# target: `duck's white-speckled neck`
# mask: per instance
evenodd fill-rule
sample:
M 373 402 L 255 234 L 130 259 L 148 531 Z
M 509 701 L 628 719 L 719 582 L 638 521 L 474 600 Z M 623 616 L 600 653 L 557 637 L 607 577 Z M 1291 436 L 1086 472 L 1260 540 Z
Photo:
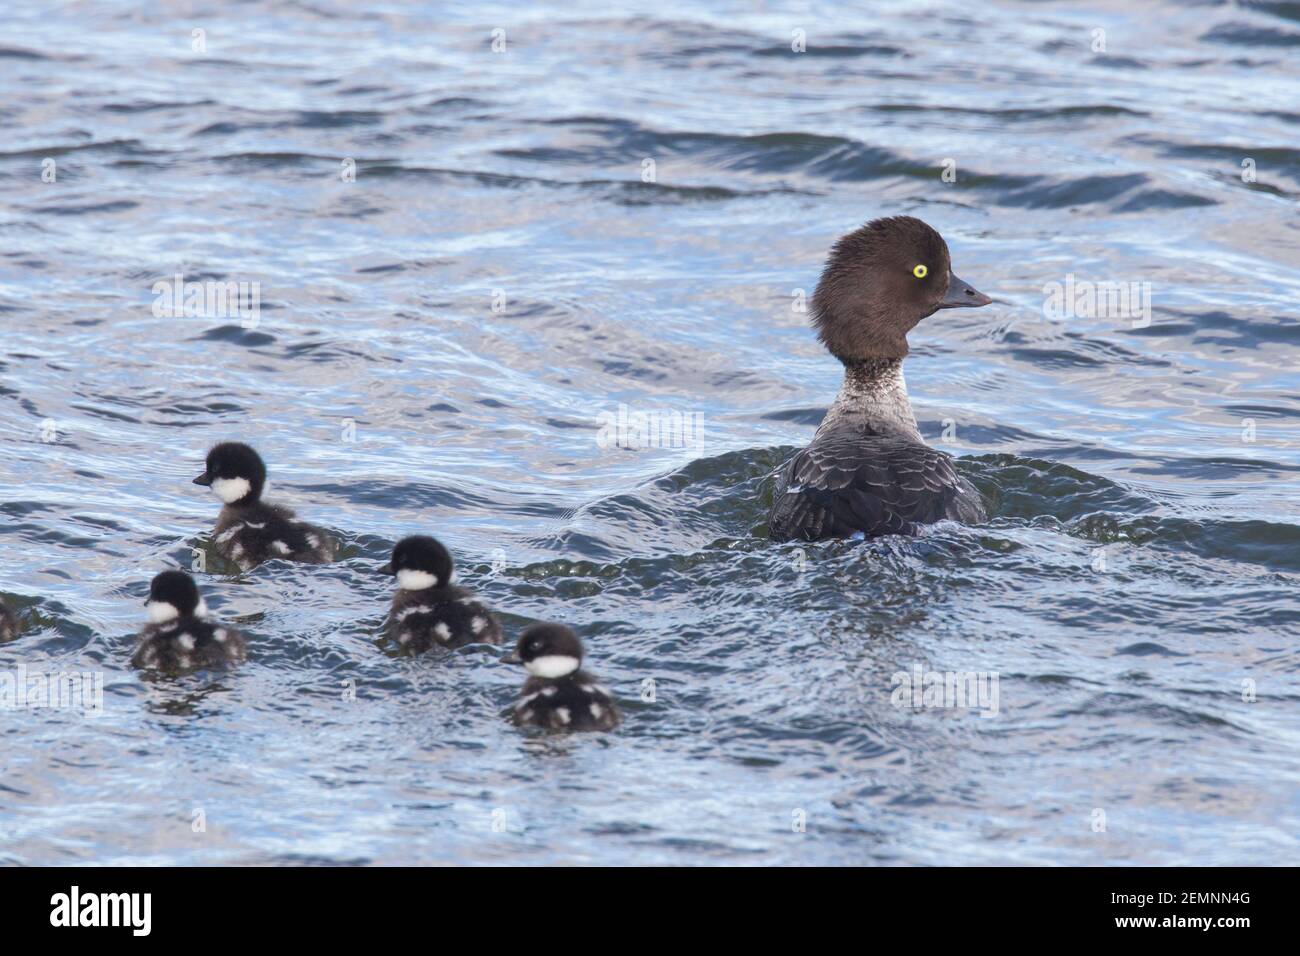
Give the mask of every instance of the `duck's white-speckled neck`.
M 844 381 L 834 402 L 829 409 L 818 432 L 834 427 L 853 426 L 879 434 L 894 434 L 922 441 L 909 400 L 902 369 L 902 359 L 877 359 L 846 365 Z

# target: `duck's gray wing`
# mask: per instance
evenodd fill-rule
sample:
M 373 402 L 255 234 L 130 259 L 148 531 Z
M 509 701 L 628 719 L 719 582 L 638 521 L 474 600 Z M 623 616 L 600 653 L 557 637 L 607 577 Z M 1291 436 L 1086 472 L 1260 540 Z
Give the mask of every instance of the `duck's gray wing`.
M 957 474 L 948 455 L 906 438 L 870 435 L 848 429 L 817 436 L 812 444 L 789 461 L 781 471 L 770 517 L 770 533 L 773 540 L 816 540 L 863 534 L 867 537 L 915 533 L 916 526 L 948 518 L 970 523 L 985 520 L 984 508 L 975 489 Z

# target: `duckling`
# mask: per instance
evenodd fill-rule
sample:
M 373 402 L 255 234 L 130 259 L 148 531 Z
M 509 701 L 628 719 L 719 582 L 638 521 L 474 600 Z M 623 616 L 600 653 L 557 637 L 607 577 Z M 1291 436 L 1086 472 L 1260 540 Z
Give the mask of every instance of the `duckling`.
M 580 669 L 584 651 L 582 643 L 572 630 L 562 625 L 544 623 L 531 626 L 522 633 L 517 644 L 515 660 L 522 663 L 530 675 L 524 685 L 514 711 L 514 722 L 520 726 L 534 726 L 563 731 L 602 731 L 614 729 L 620 722 L 619 712 L 607 691 L 596 682 L 594 677 Z
M 323 530 L 296 519 L 291 509 L 266 503 L 260 500 L 266 481 L 266 467 L 260 455 L 248 445 L 236 442 L 225 442 L 214 446 L 207 456 L 205 471 L 193 479 L 193 483 L 210 487 L 224 505 L 218 519 L 213 539 L 219 554 L 246 570 L 274 557 L 309 563 L 325 563 L 332 560 L 335 554 L 334 542 Z
M 208 611 L 192 578 L 185 571 L 164 571 L 153 578 L 145 605 L 150 622 L 141 632 L 139 645 L 132 659 L 132 665 L 138 668 L 180 673 L 228 663 L 238 663 L 246 658 L 246 640 L 237 630 L 208 621 Z
M 502 632 L 494 615 L 469 592 L 451 584 L 453 569 L 452 559 L 446 548 L 433 537 L 417 535 L 404 538 L 394 548 L 390 563 L 382 571 L 395 576 L 398 590 L 393 599 L 390 615 L 390 632 L 399 646 L 412 653 L 421 653 L 435 646 L 453 649 L 476 643 L 496 644 L 502 640 Z

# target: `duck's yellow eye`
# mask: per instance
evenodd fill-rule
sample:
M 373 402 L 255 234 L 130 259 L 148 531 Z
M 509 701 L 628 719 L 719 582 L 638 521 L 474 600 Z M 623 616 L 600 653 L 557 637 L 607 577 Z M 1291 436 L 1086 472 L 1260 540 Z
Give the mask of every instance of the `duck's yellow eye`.
M 926 265 L 922 264 L 917 264 L 912 271 L 915 277 L 919 279 L 925 278 L 928 273 L 928 269 Z

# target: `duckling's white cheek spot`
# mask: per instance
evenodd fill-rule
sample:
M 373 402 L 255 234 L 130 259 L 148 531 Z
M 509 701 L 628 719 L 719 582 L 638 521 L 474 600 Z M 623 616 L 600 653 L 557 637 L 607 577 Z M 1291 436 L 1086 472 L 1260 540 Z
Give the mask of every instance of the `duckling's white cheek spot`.
M 228 632 L 223 628 L 217 628 L 214 634 L 214 639 L 219 643 L 225 643 L 228 638 Z
M 434 632 L 440 641 L 446 642 L 450 640 L 452 636 L 448 625 L 444 622 L 438 622 L 434 628 Z
M 271 549 L 281 556 L 291 554 L 291 548 L 283 541 L 276 540 L 271 543 Z
M 146 606 L 147 615 L 152 623 L 160 624 L 178 617 L 178 609 L 169 602 L 157 601 L 149 601 Z
M 195 640 L 193 636 L 188 633 L 183 633 L 176 638 L 179 645 L 184 651 L 192 651 L 195 646 Z
M 579 663 L 578 658 L 562 655 L 547 655 L 535 658 L 525 663 L 525 668 L 530 674 L 547 679 L 552 679 L 565 676 L 578 669 Z
M 431 573 L 410 569 L 398 570 L 396 575 L 398 586 L 404 590 L 421 590 L 438 586 L 439 582 L 437 576 Z
M 571 720 L 571 715 L 569 709 L 566 707 L 560 707 L 555 709 L 555 714 L 560 724 L 567 726 Z
M 212 490 L 224 503 L 229 504 L 236 502 L 248 495 L 251 489 L 249 481 L 244 478 L 220 478 L 213 480 L 211 486 Z
M 471 629 L 474 635 L 480 634 L 487 626 L 487 619 L 481 616 L 475 616 L 471 622 Z
M 598 704 L 593 702 L 589 706 L 589 710 L 593 719 L 600 720 L 604 712 L 602 707 Z

